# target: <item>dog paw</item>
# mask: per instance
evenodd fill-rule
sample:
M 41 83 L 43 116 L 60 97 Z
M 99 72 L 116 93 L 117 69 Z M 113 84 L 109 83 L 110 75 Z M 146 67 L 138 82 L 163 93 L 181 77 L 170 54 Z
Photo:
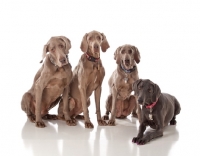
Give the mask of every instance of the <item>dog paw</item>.
M 121 117 L 115 117 L 118 119 L 125 119 L 127 117 L 123 115 L 119 116 Z
M 44 116 L 43 119 L 46 120 L 58 120 L 59 119 L 57 115 L 52 115 L 48 114 Z
M 28 115 L 28 119 L 33 123 L 35 123 L 35 116 L 32 115 Z
M 45 125 L 43 121 L 39 121 L 37 122 L 36 123 L 36 127 L 43 128 L 45 127 Z
M 85 122 L 85 128 L 94 128 L 93 124 L 90 122 Z
M 104 115 L 102 118 L 102 120 L 109 120 L 109 116 L 108 115 Z
M 85 120 L 84 115 L 78 115 L 74 118 L 81 120 L 84 120 L 84 118 Z
M 171 120 L 170 123 L 170 125 L 176 125 L 177 121 L 176 123 L 176 120 Z
M 98 125 L 101 126 L 106 126 L 107 125 L 106 121 L 102 120 L 98 120 Z
M 135 136 L 132 140 L 133 143 L 137 143 L 139 145 L 143 145 L 147 143 L 149 141 L 147 139 L 136 137 Z
M 75 126 L 76 124 L 76 120 L 74 119 L 70 119 L 72 120 L 66 120 L 66 124 L 70 126 Z
M 108 123 L 109 126 L 115 126 L 115 120 L 109 120 Z

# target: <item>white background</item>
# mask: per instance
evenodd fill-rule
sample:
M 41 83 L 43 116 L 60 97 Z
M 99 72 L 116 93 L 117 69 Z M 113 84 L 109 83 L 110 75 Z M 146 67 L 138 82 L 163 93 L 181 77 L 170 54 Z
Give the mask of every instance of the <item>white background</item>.
M 162 151 L 159 155 L 179 155 L 183 154 L 187 151 L 189 155 L 198 155 L 199 151 L 198 147 L 199 131 L 199 98 L 200 78 L 199 74 L 200 46 L 200 2 L 197 0 L 167 1 L 155 0 L 148 1 L 112 0 L 83 0 L 64 1 L 58 0 L 28 1 L 0 0 L 0 49 L 1 53 L 0 68 L 0 106 L 1 125 L 0 132 L 0 152 L 4 155 L 12 155 L 16 153 L 30 155 L 43 155 L 47 149 L 50 150 L 50 155 L 80 155 L 116 155 L 120 155 L 120 151 L 127 155 L 145 155 L 148 153 L 156 155 L 155 151 L 159 149 Z M 172 129 L 168 129 L 170 135 L 151 142 L 147 145 L 141 147 L 131 143 L 131 138 L 137 134 L 138 121 L 130 117 L 123 121 L 117 120 L 117 126 L 103 129 L 100 136 L 97 135 L 99 128 L 96 123 L 94 101 L 89 108 L 91 120 L 96 124 L 94 130 L 85 130 L 81 121 L 77 127 L 70 127 L 61 121 L 50 123 L 46 121 L 47 127 L 44 129 L 35 128 L 33 123 L 28 122 L 25 114 L 21 109 L 21 96 L 31 87 L 34 75 L 41 66 L 40 62 L 42 54 L 43 47 L 51 36 L 57 36 L 62 35 L 68 37 L 71 41 L 72 46 L 69 56 L 73 69 L 77 64 L 81 54 L 80 45 L 83 35 L 93 30 L 96 30 L 105 34 L 110 45 L 106 53 L 101 53 L 101 58 L 106 71 L 106 75 L 104 79 L 102 88 L 101 105 L 102 115 L 105 111 L 105 101 L 109 91 L 108 84 L 108 80 L 111 74 L 116 67 L 113 57 L 114 52 L 118 46 L 125 44 L 131 44 L 135 46 L 139 49 L 141 56 L 141 61 L 138 65 L 140 78 L 150 79 L 159 85 L 162 91 L 175 95 L 181 104 L 182 110 L 180 114 L 177 118 L 178 123 L 176 130 Z M 113 133 L 117 128 L 122 130 L 118 134 Z M 57 113 L 56 107 L 50 112 Z M 67 135 L 67 130 L 75 132 Z M 83 146 L 77 147 L 82 140 Z M 60 125 L 62 134 L 57 129 Z M 114 136 L 108 135 L 107 132 L 111 132 Z M 63 146 L 66 140 L 68 146 Z M 173 134 L 177 138 L 173 141 Z M 76 151 L 80 148 L 82 151 Z M 69 148 L 72 150 L 65 150 Z

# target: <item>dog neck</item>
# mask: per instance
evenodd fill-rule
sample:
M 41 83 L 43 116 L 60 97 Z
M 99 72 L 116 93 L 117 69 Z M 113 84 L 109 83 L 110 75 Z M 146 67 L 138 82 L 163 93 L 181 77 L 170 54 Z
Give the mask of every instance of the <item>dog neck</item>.
M 156 101 L 151 104 L 145 107 L 150 109 L 153 108 L 155 106 L 158 100 L 157 98 Z
M 130 73 L 136 70 L 136 66 L 132 66 L 134 67 L 128 70 L 124 68 L 122 64 L 120 64 L 121 69 L 126 73 Z
M 85 55 L 88 60 L 92 62 L 98 62 L 100 60 L 100 56 L 99 58 L 96 58 L 90 55 L 86 52 Z

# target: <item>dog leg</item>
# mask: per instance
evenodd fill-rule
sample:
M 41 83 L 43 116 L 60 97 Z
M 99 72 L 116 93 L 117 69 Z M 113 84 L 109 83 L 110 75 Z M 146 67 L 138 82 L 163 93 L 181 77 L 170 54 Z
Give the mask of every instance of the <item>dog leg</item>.
M 132 140 L 133 143 L 137 143 L 142 139 L 144 131 L 146 130 L 146 124 L 143 122 L 142 122 L 139 127 L 139 132 L 136 138 L 135 136 Z
M 117 92 L 114 86 L 112 88 L 112 102 L 111 117 L 109 121 L 108 120 L 108 125 L 113 126 L 115 126 L 115 122 L 116 110 L 116 106 Z
M 109 120 L 109 114 L 111 110 L 112 102 L 112 95 L 110 94 L 107 99 L 106 102 L 106 111 L 105 115 L 101 118 L 104 120 Z
M 95 91 L 95 95 L 94 93 L 95 96 L 96 110 L 97 117 L 98 125 L 102 126 L 106 126 L 108 124 L 103 120 L 101 118 L 100 103 L 101 90 L 101 86 L 99 86 Z
M 63 112 L 65 120 L 67 125 L 71 126 L 75 126 L 76 125 L 76 121 L 73 117 L 71 120 L 70 114 L 69 110 L 70 112 L 69 97 L 69 86 L 68 86 L 64 89 L 63 96 Z

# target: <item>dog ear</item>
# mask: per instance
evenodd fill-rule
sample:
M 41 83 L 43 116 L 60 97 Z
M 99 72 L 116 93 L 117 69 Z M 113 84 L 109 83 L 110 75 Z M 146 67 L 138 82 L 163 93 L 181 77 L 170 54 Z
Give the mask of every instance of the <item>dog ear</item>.
M 49 41 L 48 42 L 46 45 L 45 44 L 43 49 L 42 60 L 39 62 L 42 63 L 44 58 L 45 58 L 48 51 Z
M 120 64 L 121 60 L 120 61 L 119 53 L 122 47 L 123 46 L 121 46 L 117 48 L 114 54 L 114 60 L 116 60 L 116 63 L 119 64 Z
M 152 100 L 155 101 L 160 97 L 161 92 L 160 87 L 156 84 L 154 84 L 154 89 L 153 93 Z
M 142 81 L 142 79 L 140 79 L 136 80 L 133 84 L 133 88 L 132 88 L 134 92 L 134 95 L 137 95 L 138 93 L 138 86 Z
M 82 52 L 87 52 L 88 47 L 87 38 L 87 34 L 88 36 L 87 32 L 83 37 L 80 48 L 81 48 Z
M 102 38 L 101 49 L 103 52 L 107 52 L 105 51 L 110 47 L 105 35 L 102 33 L 101 32 Z
M 60 38 L 65 42 L 66 48 L 66 54 L 70 53 L 69 52 L 70 47 L 71 49 L 71 42 L 67 37 L 63 36 L 59 36 L 59 38 Z
M 139 61 L 140 63 L 140 57 L 141 59 L 140 54 L 140 53 L 137 48 L 138 47 L 132 46 L 132 48 L 135 52 L 134 55 L 134 59 L 138 65 Z

